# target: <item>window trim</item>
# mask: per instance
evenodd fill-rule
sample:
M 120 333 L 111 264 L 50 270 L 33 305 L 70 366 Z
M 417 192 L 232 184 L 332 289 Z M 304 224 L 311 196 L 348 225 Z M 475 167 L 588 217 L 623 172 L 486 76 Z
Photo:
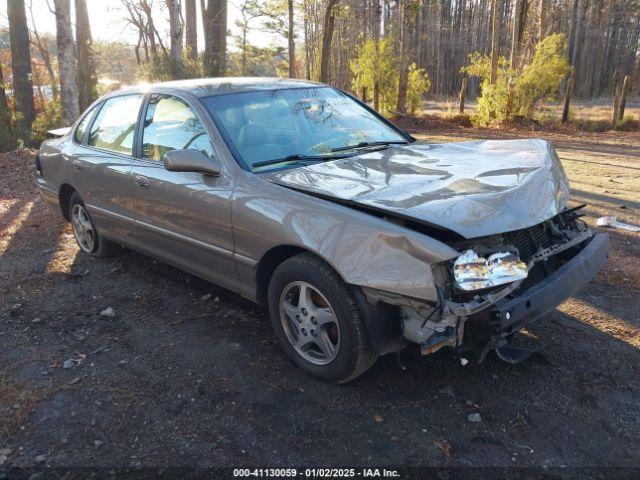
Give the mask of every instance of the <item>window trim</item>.
M 148 108 L 152 97 L 155 95 L 159 96 L 172 97 L 176 98 L 184 103 L 190 109 L 200 122 L 209 139 L 215 157 L 221 162 L 221 158 L 218 150 L 213 140 L 213 137 L 202 117 L 197 110 L 189 100 L 183 96 L 173 92 L 151 91 L 147 93 L 141 108 L 136 131 L 136 142 L 134 146 L 134 160 L 141 161 L 154 165 L 163 165 L 163 160 L 155 160 L 148 158 L 142 156 L 143 149 L 144 125 Z
M 100 107 L 92 119 L 85 135 L 82 146 L 92 150 L 117 156 L 130 159 L 134 158 L 136 142 L 136 138 L 140 121 L 140 115 L 141 109 L 144 104 L 145 100 L 148 95 L 142 92 L 131 92 L 122 94 L 114 95 L 104 98 L 101 102 Z M 128 96 L 141 96 L 142 100 L 139 107 L 134 131 L 134 135 L 132 147 L 132 153 L 130 154 L 123 153 L 94 146 L 88 144 L 89 135 L 93 127 L 99 113 L 103 109 L 105 104 L 110 100 Z

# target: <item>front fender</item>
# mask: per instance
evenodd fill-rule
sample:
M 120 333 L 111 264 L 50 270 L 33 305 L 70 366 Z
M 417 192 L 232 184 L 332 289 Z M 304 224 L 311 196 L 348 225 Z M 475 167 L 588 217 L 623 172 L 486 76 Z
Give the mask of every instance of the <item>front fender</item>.
M 438 300 L 431 266 L 459 255 L 456 250 L 435 239 L 373 215 L 264 181 L 256 176 L 249 176 L 237 183 L 233 201 L 232 213 L 236 252 L 239 259 L 239 272 L 245 295 L 255 299 L 255 269 L 262 256 L 275 247 L 286 245 L 315 253 L 326 261 L 339 273 L 346 283 L 430 301 Z

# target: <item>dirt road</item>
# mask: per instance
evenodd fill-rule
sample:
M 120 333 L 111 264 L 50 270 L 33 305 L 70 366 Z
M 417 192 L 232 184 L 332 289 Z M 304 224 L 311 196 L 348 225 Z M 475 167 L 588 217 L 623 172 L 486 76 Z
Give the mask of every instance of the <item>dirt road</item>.
M 491 357 L 482 365 L 461 366 L 452 353 L 443 352 L 424 359 L 403 355 L 404 371 L 394 355 L 380 359 L 370 372 L 344 387 L 322 384 L 299 372 L 278 347 L 263 310 L 235 295 L 129 250 L 114 259 L 94 260 L 78 253 L 69 228 L 56 210 L 46 207 L 32 186 L 32 158 L 26 153 L 0 155 L 0 464 L 0 469 L 23 467 L 252 466 L 294 465 L 307 467 L 384 465 L 541 467 L 610 466 L 640 466 L 640 234 L 612 230 L 613 254 L 605 269 L 586 290 L 565 303 L 536 328 L 546 360 L 511 366 Z M 555 141 L 572 184 L 575 201 L 589 203 L 587 220 L 595 229 L 595 218 L 607 214 L 640 226 L 640 135 L 639 134 L 542 135 Z M 405 121 L 421 138 L 439 141 L 526 134 L 470 130 L 428 130 L 419 122 Z M 480 412 L 481 423 L 469 423 L 467 414 Z M 109 306 L 115 310 L 115 318 L 99 315 Z

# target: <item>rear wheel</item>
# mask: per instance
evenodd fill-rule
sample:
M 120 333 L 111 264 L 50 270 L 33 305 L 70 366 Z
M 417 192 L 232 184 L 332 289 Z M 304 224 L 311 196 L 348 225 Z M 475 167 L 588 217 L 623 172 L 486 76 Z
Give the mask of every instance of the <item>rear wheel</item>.
M 325 262 L 310 254 L 300 254 L 285 261 L 276 269 L 269 284 L 268 299 L 269 312 L 273 327 L 280 342 L 287 353 L 298 366 L 308 373 L 325 381 L 338 382 L 350 381 L 364 372 L 375 362 L 377 355 L 370 348 L 367 334 L 360 309 L 348 286 Z
M 82 251 L 90 255 L 98 257 L 106 257 L 111 256 L 119 252 L 122 247 L 100 236 L 97 231 L 93 221 L 84 203 L 76 191 L 71 197 L 69 207 L 69 214 L 74 236 L 78 245 Z

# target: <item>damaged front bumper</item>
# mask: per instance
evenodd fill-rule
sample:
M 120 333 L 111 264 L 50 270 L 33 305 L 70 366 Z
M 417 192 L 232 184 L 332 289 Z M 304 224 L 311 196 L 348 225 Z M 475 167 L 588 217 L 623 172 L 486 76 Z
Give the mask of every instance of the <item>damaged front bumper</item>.
M 423 354 L 430 354 L 445 346 L 460 347 L 465 339 L 465 329 L 483 329 L 480 362 L 491 349 L 502 347 L 507 341 L 507 337 L 529 325 L 551 311 L 592 279 L 604 265 L 609 253 L 609 240 L 606 234 L 593 235 L 590 231 L 586 231 L 569 242 L 544 249 L 533 256 L 529 263 L 530 269 L 535 263 L 545 262 L 548 258 L 580 245 L 580 251 L 544 279 L 524 290 L 518 290 L 522 282 L 516 282 L 502 289 L 479 295 L 467 302 L 459 303 L 441 297 L 437 305 L 416 308 L 414 304 L 401 306 L 403 336 L 408 341 L 419 344 Z
M 483 350 L 482 359 L 490 349 L 500 347 L 504 338 L 526 327 L 551 311 L 593 279 L 603 266 L 609 254 L 609 239 L 607 234 L 596 234 L 582 250 L 569 261 L 542 281 L 526 290 L 514 298 L 505 298 L 495 303 L 488 312 L 491 335 L 489 341 Z

